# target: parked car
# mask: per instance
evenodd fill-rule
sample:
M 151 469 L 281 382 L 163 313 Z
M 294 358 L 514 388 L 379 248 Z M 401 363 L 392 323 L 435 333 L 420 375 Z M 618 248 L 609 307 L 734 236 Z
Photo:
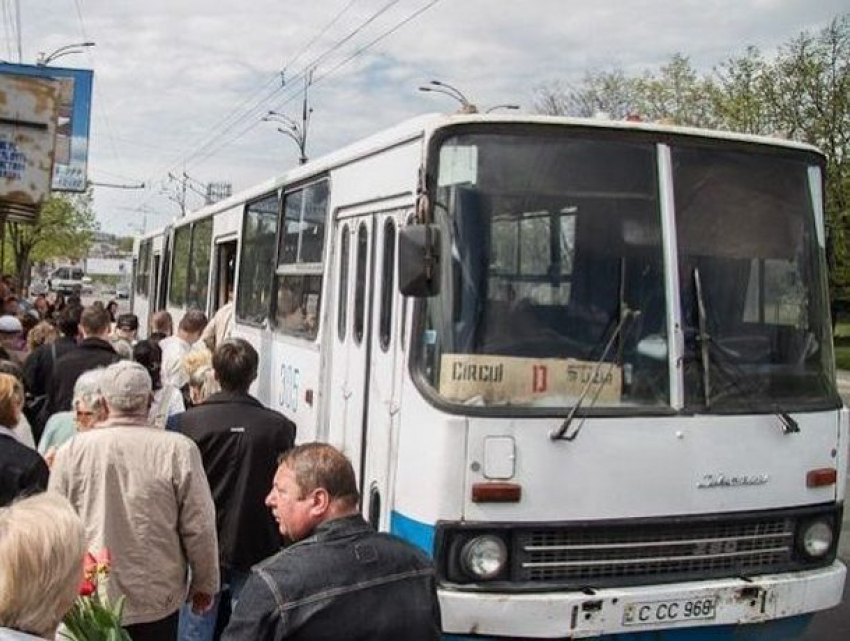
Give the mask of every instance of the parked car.
M 83 294 L 92 294 L 94 291 L 94 287 L 92 279 L 88 276 L 84 276 L 81 280 L 81 290 Z
M 30 295 L 33 296 L 45 295 L 48 293 L 49 289 L 46 283 L 42 281 L 34 281 L 30 284 L 29 291 Z
M 48 286 L 50 290 L 67 295 L 72 294 L 77 287 L 81 292 L 83 288 L 84 270 L 78 267 L 61 267 L 54 270 L 50 275 L 48 282 Z
M 117 285 L 115 291 L 115 297 L 118 299 L 129 299 L 130 295 L 130 290 L 129 285 L 123 283 Z

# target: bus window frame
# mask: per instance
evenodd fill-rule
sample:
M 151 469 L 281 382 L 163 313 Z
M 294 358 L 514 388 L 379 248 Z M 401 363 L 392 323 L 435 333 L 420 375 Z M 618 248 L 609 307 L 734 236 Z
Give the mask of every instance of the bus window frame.
M 263 311 L 264 315 L 263 321 L 257 321 L 243 315 L 241 302 L 247 290 L 244 280 L 243 268 L 246 264 L 246 228 L 249 212 L 252 206 L 272 198 L 276 199 L 276 206 L 273 254 L 272 258 L 277 262 L 277 248 L 279 233 L 279 223 L 282 212 L 281 208 L 283 203 L 281 189 L 274 189 L 246 202 L 243 207 L 239 238 L 239 245 L 237 257 L 236 290 L 234 300 L 234 317 L 238 323 L 251 327 L 262 328 L 267 325 L 272 317 L 274 301 L 273 290 L 274 292 L 275 278 L 271 279 L 268 286 L 269 298 Z M 253 281 L 249 286 L 253 288 Z
M 322 306 L 327 280 L 324 268 L 327 262 L 330 223 L 333 221 L 330 204 L 332 187 L 330 177 L 326 174 L 311 177 L 304 181 L 285 187 L 280 197 L 277 231 L 275 261 L 275 271 L 273 277 L 269 316 L 269 322 L 276 334 L 310 342 L 317 342 L 321 333 L 322 317 Z M 322 249 L 321 262 L 299 262 L 304 229 L 299 230 L 294 262 L 282 263 L 287 198 L 297 195 L 301 198 L 299 224 L 304 222 L 306 195 L 311 188 L 322 184 L 326 185 L 325 204 L 325 211 L 321 244 Z M 318 295 L 314 312 L 314 324 L 309 331 L 295 331 L 283 325 L 279 317 L 280 295 L 286 280 L 299 278 L 306 279 L 319 277 Z M 308 326 L 305 315 L 305 322 L 301 327 Z

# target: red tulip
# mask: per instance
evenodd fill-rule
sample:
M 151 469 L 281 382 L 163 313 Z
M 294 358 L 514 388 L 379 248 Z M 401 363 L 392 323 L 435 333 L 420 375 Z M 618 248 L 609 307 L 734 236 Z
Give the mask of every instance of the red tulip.
M 96 584 L 92 580 L 84 579 L 80 584 L 78 590 L 79 595 L 84 597 L 93 595 L 97 588 Z
M 108 548 L 103 548 L 94 556 L 97 566 L 97 572 L 106 576 L 109 572 L 111 561 L 111 556 Z
M 94 582 L 98 569 L 98 562 L 96 557 L 91 552 L 87 552 L 84 558 L 83 563 L 84 579 L 87 581 Z

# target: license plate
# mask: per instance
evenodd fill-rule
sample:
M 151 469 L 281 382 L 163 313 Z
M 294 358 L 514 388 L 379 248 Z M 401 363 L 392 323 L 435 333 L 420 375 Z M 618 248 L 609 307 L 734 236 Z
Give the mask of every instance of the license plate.
M 717 597 L 703 597 L 691 599 L 678 599 L 648 602 L 626 603 L 624 610 L 623 625 L 637 625 L 682 623 L 697 620 L 711 620 L 715 618 Z

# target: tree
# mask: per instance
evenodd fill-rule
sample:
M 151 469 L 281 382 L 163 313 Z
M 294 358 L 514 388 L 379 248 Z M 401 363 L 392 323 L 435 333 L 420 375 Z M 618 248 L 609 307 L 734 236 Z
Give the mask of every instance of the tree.
M 592 117 L 599 113 L 605 113 L 609 118 L 620 119 L 625 118 L 635 111 L 637 100 L 635 81 L 625 76 L 623 70 L 615 69 L 611 71 L 603 71 L 587 74 L 579 87 L 569 87 L 557 81 L 538 86 L 535 106 L 538 111 L 550 115 L 568 115 L 582 117 Z
M 97 225 L 91 207 L 91 193 L 84 194 L 52 196 L 43 204 L 38 221 L 32 224 L 8 222 L 6 226 L 5 256 L 12 259 L 14 270 L 22 287 L 28 286 L 30 269 L 34 263 L 59 258 L 78 260 L 86 257 Z
M 775 64 L 777 81 L 776 102 L 780 120 L 791 137 L 817 146 L 823 150 L 827 159 L 825 201 L 829 235 L 830 290 L 833 301 L 850 302 L 850 14 L 834 20 L 818 34 L 803 33 L 782 48 Z
M 713 82 L 706 83 L 710 105 L 717 126 L 729 130 L 761 135 L 774 135 L 782 129 L 776 107 L 777 76 L 775 70 L 765 62 L 758 48 L 750 46 L 743 56 L 731 58 L 715 69 Z
M 134 244 L 134 238 L 131 236 L 127 237 L 122 237 L 118 239 L 117 248 L 119 252 L 127 254 L 132 253 Z
M 658 74 L 645 73 L 643 77 L 635 81 L 636 111 L 643 119 L 658 121 L 669 121 L 678 125 L 710 127 L 716 123 L 710 107 L 710 80 L 699 77 L 687 57 L 678 53 L 673 55 L 669 63 L 661 68 Z
M 818 33 L 803 32 L 781 47 L 775 59 L 767 62 L 756 47 L 749 47 L 743 55 L 731 58 L 701 76 L 692 67 L 687 57 L 677 53 L 657 71 L 646 71 L 632 79 L 618 70 L 591 72 L 578 86 L 566 86 L 557 81 L 540 87 L 536 92 L 535 104 L 542 113 L 586 116 L 601 108 L 615 118 L 623 118 L 632 110 L 644 119 L 765 135 L 781 135 L 819 147 L 826 157 L 825 215 L 829 237 L 827 246 L 831 300 L 850 308 L 850 18 L 850 14 L 837 18 Z

